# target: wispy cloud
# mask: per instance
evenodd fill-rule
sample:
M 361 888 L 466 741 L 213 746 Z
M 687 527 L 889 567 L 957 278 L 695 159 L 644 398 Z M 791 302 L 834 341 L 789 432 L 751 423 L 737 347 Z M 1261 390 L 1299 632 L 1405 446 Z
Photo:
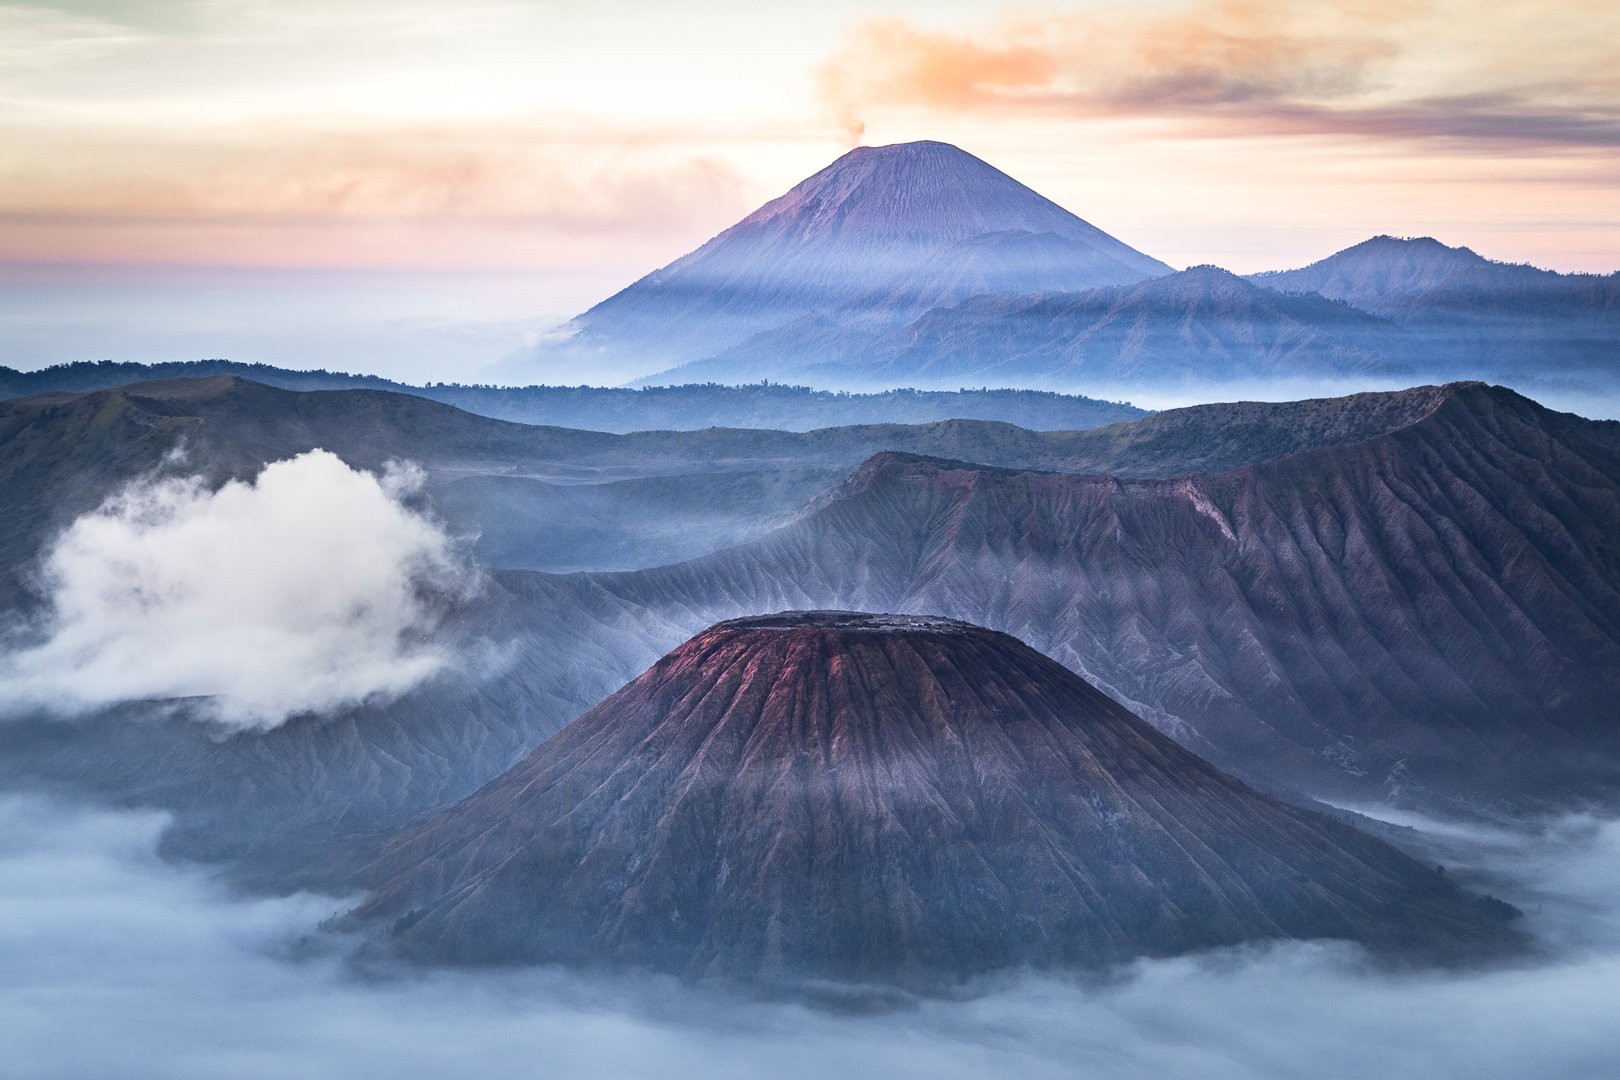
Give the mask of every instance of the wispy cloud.
M 732 168 L 707 157 L 621 151 L 594 154 L 542 125 L 505 125 L 426 126 L 323 130 L 271 128 L 252 133 L 129 137 L 114 131 L 79 131 L 34 139 L 30 153 L 0 151 L 0 204 L 11 214 L 71 213 L 164 216 L 257 216 L 502 218 L 543 222 L 585 231 L 650 227 L 654 221 L 687 216 L 695 207 L 732 200 L 738 181 Z
M 857 25 L 817 72 L 823 101 L 854 135 L 876 111 L 911 109 L 1158 120 L 1193 133 L 1253 135 L 1319 134 L 1597 147 L 1620 145 L 1620 79 L 1611 60 L 1590 45 L 1594 35 L 1611 43 L 1620 33 L 1620 8 L 1585 0 L 1534 5 L 1518 0 L 1484 9 L 1450 0 L 1348 0 L 1306 5 L 1277 0 L 1190 0 L 1172 5 L 1124 6 L 1010 17 L 973 30 L 944 31 L 893 19 Z
M 0 247 L 10 259 L 119 261 L 133 256 L 151 258 L 171 243 L 195 261 L 372 265 L 501 265 L 544 257 L 547 246 L 596 239 L 606 244 L 684 241 L 705 234 L 747 207 L 746 185 L 737 170 L 719 157 L 666 147 L 581 145 L 541 122 L 373 127 L 260 127 L 249 133 L 171 132 L 160 135 L 84 128 L 32 135 L 0 148 Z M 453 249 L 423 247 L 423 234 L 458 238 Z M 481 229 L 504 233 L 480 244 L 463 240 L 457 234 Z M 159 238 L 132 243 L 130 237 L 154 234 Z
M 460 5 L 369 0 L 180 0 L 174 3 L 7 4 L 0 0 L 0 260 L 228 262 L 247 265 L 511 267 L 565 263 L 585 239 L 610 252 L 647 245 L 669 258 L 743 212 L 760 194 L 746 189 L 734 153 L 763 131 L 756 112 L 722 112 L 669 73 L 683 64 L 668 48 L 652 49 L 588 12 L 496 0 Z
M 621 285 L 680 254 L 825 163 L 836 150 L 835 119 L 854 138 L 938 138 L 959 143 L 1170 260 L 1264 267 L 1312 255 L 1371 231 L 1447 231 L 1464 240 L 1517 227 L 1511 256 L 1588 269 L 1609 269 L 1615 230 L 1594 173 L 1613 152 L 1620 126 L 1620 66 L 1611 62 L 1620 16 L 1608 0 L 1511 0 L 1484 6 L 1456 0 L 1335 0 L 1309 4 L 1270 0 L 1086 0 L 1084 4 L 833 0 L 817 9 L 723 3 L 571 5 L 482 0 L 450 7 L 421 0 L 46 0 L 0 3 L 0 262 L 562 270 L 589 263 Z M 1561 188 L 1556 199 L 1536 206 L 1503 187 L 1533 175 Z M 1257 224 L 1294 239 L 1256 250 Z
M 18 76 L 24 73 L 49 73 L 64 65 L 100 59 L 147 40 L 147 35 L 137 28 L 117 20 L 30 5 L 0 4 L 0 75 L 9 76 L 6 92 L 17 93 Z

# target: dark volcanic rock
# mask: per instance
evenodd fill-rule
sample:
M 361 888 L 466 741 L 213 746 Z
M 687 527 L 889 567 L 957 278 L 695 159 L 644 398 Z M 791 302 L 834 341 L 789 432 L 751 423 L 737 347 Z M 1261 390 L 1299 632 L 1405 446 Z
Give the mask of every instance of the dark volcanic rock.
M 1063 667 L 1008 636 L 968 624 L 926 617 L 797 612 L 721 623 L 689 641 L 470 798 L 394 838 L 362 876 L 379 887 L 358 918 L 391 920 L 394 938 L 417 957 L 456 962 L 562 961 L 646 967 L 682 974 L 771 981 L 806 977 L 931 987 L 1001 967 L 1090 965 L 1269 938 L 1349 938 L 1381 950 L 1438 954 L 1506 942 L 1509 936 L 1437 873 L 1357 830 L 1262 795 L 1177 745 Z

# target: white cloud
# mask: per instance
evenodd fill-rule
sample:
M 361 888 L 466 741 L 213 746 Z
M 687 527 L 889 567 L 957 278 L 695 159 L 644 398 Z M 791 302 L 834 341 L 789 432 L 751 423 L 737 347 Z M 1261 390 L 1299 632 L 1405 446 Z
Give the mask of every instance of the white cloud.
M 420 481 L 419 470 L 402 466 L 378 475 L 350 468 L 330 452 L 316 450 L 268 465 L 253 482 L 234 481 L 212 491 L 199 478 L 148 480 L 133 484 L 96 511 L 77 519 L 46 551 L 41 571 L 49 612 L 30 640 L 0 656 L 0 700 L 7 711 L 73 715 L 132 700 L 180 701 L 186 711 L 234 730 L 269 729 L 295 715 L 396 696 L 439 670 L 449 658 L 431 638 L 445 597 L 466 591 L 473 577 L 440 525 L 404 502 Z

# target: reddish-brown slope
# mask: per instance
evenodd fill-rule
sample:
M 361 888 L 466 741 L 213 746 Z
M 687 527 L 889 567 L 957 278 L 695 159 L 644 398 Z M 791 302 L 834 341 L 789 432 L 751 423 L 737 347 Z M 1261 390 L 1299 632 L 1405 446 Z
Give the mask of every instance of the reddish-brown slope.
M 820 977 L 925 986 L 1003 966 L 1091 964 L 1266 938 L 1346 937 L 1385 949 L 1440 951 L 1504 941 L 1506 936 L 1437 874 L 1358 831 L 1260 795 L 1158 733 L 1063 667 L 1008 636 L 946 619 L 797 612 L 721 624 L 692 639 L 469 799 L 394 838 L 365 875 L 381 887 L 359 916 L 393 920 L 393 935 L 417 956 L 459 962 L 564 961 L 648 966 L 689 976 Z

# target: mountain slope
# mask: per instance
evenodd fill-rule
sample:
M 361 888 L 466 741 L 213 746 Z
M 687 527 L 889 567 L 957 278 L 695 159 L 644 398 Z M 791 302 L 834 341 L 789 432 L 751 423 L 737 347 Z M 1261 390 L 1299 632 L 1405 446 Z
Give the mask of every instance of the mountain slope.
M 1374 312 L 1396 312 L 1425 296 L 1452 289 L 1481 288 L 1519 288 L 1557 283 L 1567 276 L 1529 266 L 1492 262 L 1466 247 L 1450 247 L 1430 237 L 1402 238 L 1379 235 L 1300 269 L 1256 274 L 1250 279 L 1273 289 L 1294 292 L 1312 292 Z
M 894 983 L 924 989 L 1001 967 L 1089 965 L 1274 937 L 1345 937 L 1386 949 L 1444 951 L 1507 938 L 1438 874 L 1351 828 L 1268 799 L 1177 746 L 1062 667 L 1008 636 L 946 620 L 811 611 L 722 623 L 686 643 L 466 801 L 396 836 L 361 877 L 381 884 L 357 918 L 393 921 L 391 935 L 416 956 L 455 962 L 581 961 L 755 981 L 808 978 Z
M 1318 377 L 1356 372 L 1389 375 L 1402 369 L 1390 356 L 1400 352 L 1396 327 L 1341 304 L 1259 288 L 1219 268 L 1202 266 L 1130 286 L 1073 294 L 984 297 L 930 312 L 888 343 L 866 370 L 875 382 L 912 382 L 927 385 L 955 380 L 1036 386 L 1125 384 L 1142 381 L 1224 381 L 1263 378 Z
M 0 724 L 0 772 L 7 783 L 60 782 L 177 812 L 174 849 L 212 858 L 285 849 L 293 865 L 337 828 L 383 827 L 465 794 L 705 623 L 704 607 L 751 613 L 748 592 L 784 570 L 773 567 L 757 581 L 734 580 L 739 608 L 726 596 L 691 596 L 689 606 L 659 607 L 656 596 L 613 592 L 622 579 L 507 572 L 500 567 L 600 568 L 657 564 L 761 533 L 809 498 L 821 475 L 840 476 L 876 451 L 895 449 L 998 464 L 1165 475 L 1197 468 L 1221 468 L 1388 431 L 1431 408 L 1439 388 L 1338 402 L 1239 405 L 1176 411 L 1094 432 L 1033 433 L 1008 425 L 971 422 L 837 429 L 800 433 L 716 430 L 619 436 L 502 424 L 413 397 L 370 391 L 289 392 L 224 378 L 140 384 L 118 390 L 0 402 L 0 520 L 6 576 L 0 610 L 25 604 L 29 563 L 51 532 L 184 449 L 177 471 L 218 479 L 254 475 L 264 463 L 324 445 L 359 467 L 377 468 L 396 457 L 424 467 L 430 505 L 497 567 L 477 601 L 454 613 L 442 644 L 461 661 L 443 676 L 387 707 L 367 706 L 255 736 L 224 739 L 159 707 L 125 706 L 77 723 Z
M 1169 267 L 1130 248 L 973 156 L 944 143 L 920 142 L 855 149 L 676 262 L 655 271 L 571 321 L 572 338 L 558 348 L 578 361 L 597 364 L 598 379 L 646 375 L 722 352 L 757 334 L 814 316 L 831 316 L 841 323 L 893 326 L 930 307 L 986 292 L 1025 292 L 1131 282 L 1169 271 Z
M 1612 394 L 1620 382 L 1620 275 L 1571 275 L 1490 261 L 1465 248 L 1451 248 L 1431 239 L 1375 238 L 1303 269 L 1241 278 L 1207 265 L 1130 284 L 1078 291 L 1071 284 L 1047 292 L 1013 289 L 935 305 L 901 327 L 788 323 L 659 377 L 665 379 L 744 380 L 762 375 L 854 389 L 895 385 L 954 387 L 967 383 L 1074 390 L 1128 397 L 1162 392 L 1166 385 L 1186 385 L 1213 394 L 1260 384 L 1272 392 L 1294 379 L 1304 388 L 1413 373 L 1438 381 L 1487 377 L 1525 387 L 1592 387 Z
M 1399 239 L 1381 235 L 1301 269 L 1255 276 L 1254 281 L 1273 289 L 1316 293 L 1353 304 L 1402 325 L 1412 343 L 1402 358 L 1424 371 L 1462 372 L 1527 382 L 1561 380 L 1612 391 L 1620 375 L 1620 275 L 1562 274 L 1529 266 L 1489 261 L 1467 248 L 1451 248 L 1430 238 Z

